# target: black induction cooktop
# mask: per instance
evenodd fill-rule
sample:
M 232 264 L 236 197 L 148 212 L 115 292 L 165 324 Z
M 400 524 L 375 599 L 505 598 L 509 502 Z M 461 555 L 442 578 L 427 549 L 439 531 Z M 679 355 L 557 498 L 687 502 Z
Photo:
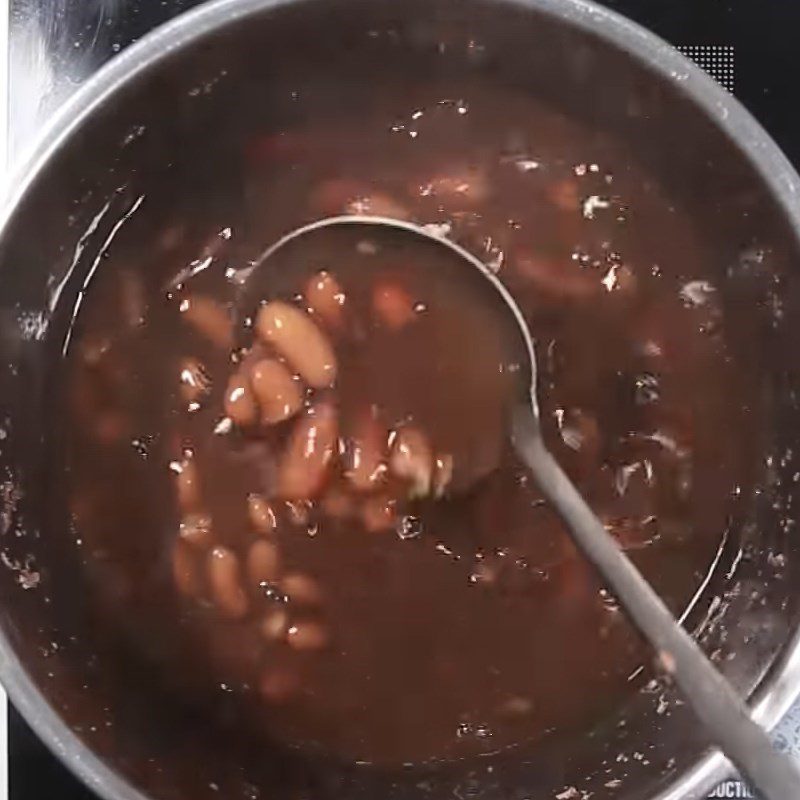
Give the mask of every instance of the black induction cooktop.
M 800 29 L 800 3 L 795 0 L 606 0 L 605 4 L 652 29 L 684 51 L 731 90 L 748 107 L 774 137 L 794 163 L 800 168 L 800 108 L 797 102 L 797 81 L 800 71 L 796 34 Z M 201 0 L 10 0 L 9 85 L 9 134 L 12 158 L 23 156 L 23 143 L 29 140 L 56 104 L 107 60 L 159 24 L 196 5 Z M 92 800 L 93 795 L 79 784 L 43 746 L 12 708 L 9 712 L 9 797 L 13 800 L 38 800 L 57 797 L 61 800 Z M 32 112 L 28 52 L 32 40 L 42 47 L 51 68 L 49 76 L 54 84 L 45 104 Z M 776 735 L 779 746 L 800 751 L 800 706 L 794 709 Z M 747 789 L 732 780 L 715 791 L 711 796 L 723 798 L 753 797 Z

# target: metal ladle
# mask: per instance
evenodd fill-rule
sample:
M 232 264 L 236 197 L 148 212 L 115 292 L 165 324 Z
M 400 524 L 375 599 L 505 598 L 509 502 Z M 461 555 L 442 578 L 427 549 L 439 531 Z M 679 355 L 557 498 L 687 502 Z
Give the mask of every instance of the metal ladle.
M 751 719 L 747 706 L 681 625 L 601 523 L 543 443 L 536 391 L 536 363 L 534 345 L 521 311 L 505 287 L 482 261 L 459 245 L 423 227 L 408 222 L 379 217 L 343 216 L 321 219 L 291 232 L 267 249 L 245 279 L 243 296 L 253 300 L 249 276 L 290 243 L 324 229 L 351 227 L 357 238 L 396 244 L 403 239 L 403 249 L 425 245 L 449 251 L 462 267 L 480 273 L 504 318 L 498 324 L 513 324 L 521 350 L 528 356 L 519 373 L 520 396 L 514 400 L 510 415 L 511 440 L 520 459 L 527 465 L 546 498 L 566 524 L 578 548 L 594 567 L 655 651 L 661 667 L 673 677 L 714 742 L 766 800 L 797 800 L 800 796 L 800 766 L 789 757 L 776 751 L 762 728 Z

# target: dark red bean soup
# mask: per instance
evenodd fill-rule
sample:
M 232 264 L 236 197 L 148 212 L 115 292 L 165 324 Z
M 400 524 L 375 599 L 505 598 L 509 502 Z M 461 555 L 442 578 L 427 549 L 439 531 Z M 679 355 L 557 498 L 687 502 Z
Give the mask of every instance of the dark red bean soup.
M 709 569 L 736 494 L 747 479 L 741 435 L 745 391 L 728 358 L 718 288 L 706 275 L 701 235 L 667 190 L 632 158 L 628 146 L 511 90 L 442 83 L 404 86 L 355 109 L 330 101 L 290 122 L 239 135 L 237 151 L 178 179 L 161 197 L 142 195 L 83 295 L 67 348 L 69 415 L 64 451 L 71 505 L 96 603 L 126 641 L 156 665 L 166 684 L 189 703 L 234 716 L 238 727 L 293 748 L 382 765 L 446 761 L 535 746 L 553 731 L 587 730 L 634 693 L 647 652 L 610 595 L 598 583 L 508 444 L 503 405 L 518 365 L 481 296 L 429 258 L 386 251 L 368 233 L 349 251 L 323 235 L 258 272 L 259 302 L 246 319 L 237 313 L 239 292 L 263 248 L 297 225 L 330 215 L 381 215 L 426 225 L 477 253 L 516 297 L 536 342 L 543 428 L 550 447 L 607 527 L 677 613 L 684 612 Z

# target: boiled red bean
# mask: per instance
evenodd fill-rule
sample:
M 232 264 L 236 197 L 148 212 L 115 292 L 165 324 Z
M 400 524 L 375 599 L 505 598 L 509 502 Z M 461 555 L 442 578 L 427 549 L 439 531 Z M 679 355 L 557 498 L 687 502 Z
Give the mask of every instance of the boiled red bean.
M 337 373 L 337 361 L 332 347 L 327 337 L 319 327 L 315 324 L 307 313 L 290 304 L 279 301 L 273 301 L 262 307 L 257 316 L 256 329 L 262 340 L 269 344 L 296 370 L 309 386 L 316 388 L 330 387 L 334 383 Z
M 386 461 L 388 446 L 388 430 L 377 420 L 374 412 L 370 410 L 359 415 L 353 430 L 353 436 L 346 450 L 346 476 L 351 485 L 358 491 L 371 491 L 384 480 L 387 468 Z
M 180 390 L 182 398 L 188 403 L 196 403 L 209 393 L 211 386 L 211 378 L 203 365 L 198 359 L 189 357 L 182 360 L 180 367 Z
M 321 502 L 321 507 L 324 514 L 333 519 L 346 519 L 352 516 L 354 511 L 354 502 L 351 496 L 339 488 L 333 488 L 326 493 Z
M 234 374 L 230 379 L 226 389 L 224 401 L 225 412 L 235 425 L 242 427 L 249 427 L 257 422 L 259 414 L 253 391 L 247 379 L 242 374 Z
M 192 457 L 188 457 L 175 467 L 177 473 L 176 480 L 176 487 L 178 506 L 183 512 L 193 512 L 198 510 L 201 504 L 200 484 L 198 470 Z
M 140 275 L 128 270 L 121 270 L 119 276 L 120 306 L 123 320 L 131 328 L 138 327 L 144 323 L 147 304 L 145 294 L 145 288 Z
M 273 641 L 279 641 L 285 638 L 289 627 L 289 618 L 287 612 L 282 608 L 276 608 L 269 611 L 262 621 L 261 626 L 262 635 L 267 639 Z
M 300 680 L 296 673 L 284 667 L 271 666 L 262 674 L 259 684 L 259 690 L 262 696 L 268 701 L 275 704 L 280 704 L 288 702 L 297 695 L 300 689 Z
M 93 423 L 93 431 L 95 439 L 102 444 L 107 445 L 119 444 L 130 432 L 130 423 L 127 417 L 122 412 L 114 410 L 105 410 L 96 414 Z
M 305 290 L 305 298 L 312 313 L 330 327 L 335 329 L 341 326 L 343 318 L 343 312 L 346 296 L 340 284 L 328 271 L 322 270 L 309 278 Z
M 315 496 L 323 487 L 328 470 L 336 450 L 337 440 L 337 420 L 336 413 L 332 406 L 322 403 L 313 407 L 307 415 L 298 420 L 290 436 L 284 453 L 278 468 L 278 492 L 281 497 L 291 500 L 307 500 Z
M 513 268 L 523 280 L 531 282 L 539 292 L 543 294 L 545 299 L 563 301 L 583 301 L 596 298 L 603 292 L 602 274 L 595 271 L 582 269 L 579 264 L 565 257 L 561 260 L 532 253 L 520 253 L 513 262 Z
M 233 328 L 230 316 L 226 308 L 210 298 L 199 296 L 192 296 L 183 299 L 180 305 L 180 310 L 185 321 L 190 325 L 204 338 L 212 344 L 222 349 L 230 350 L 234 345 Z
M 579 212 L 581 204 L 578 184 L 576 180 L 567 178 L 554 182 L 547 187 L 546 193 L 548 199 L 554 207 L 563 212 Z
M 261 420 L 267 424 L 274 424 L 289 418 L 298 412 L 302 405 L 303 399 L 303 393 L 301 385 L 283 364 L 276 360 L 267 358 L 259 361 L 253 366 L 250 377 L 253 392 L 258 402 L 261 413 Z
M 79 351 L 82 358 L 85 364 L 91 367 L 97 367 L 111 350 L 111 340 L 106 337 L 99 337 L 89 336 L 81 343 Z
M 280 581 L 280 586 L 281 590 L 291 602 L 295 602 L 304 605 L 317 605 L 323 601 L 323 593 L 321 588 L 317 582 L 310 576 L 302 573 L 292 573 L 287 575 Z
M 412 216 L 409 209 L 395 198 L 384 192 L 372 191 L 352 199 L 346 206 L 345 211 L 349 214 L 383 217 L 393 219 L 408 220 Z
M 397 477 L 407 481 L 411 484 L 410 493 L 412 497 L 424 497 L 430 493 L 433 473 L 433 457 L 428 440 L 424 433 L 415 427 L 410 426 L 399 429 L 394 435 L 389 463 L 391 472 Z
M 454 466 L 454 461 L 452 455 L 446 454 L 439 454 L 434 460 L 434 469 L 432 483 L 433 494 L 437 498 L 441 498 L 447 491 L 452 481 Z
M 208 578 L 214 602 L 219 611 L 230 618 L 241 618 L 247 613 L 248 607 L 247 597 L 241 584 L 240 568 L 239 559 L 230 549 L 219 546 L 209 552 L 208 561 Z
M 602 438 L 599 425 L 595 416 L 578 408 L 565 410 L 561 420 L 560 431 L 563 442 L 574 454 L 570 454 L 569 462 L 581 476 L 587 476 L 598 469 L 601 454 Z
M 262 584 L 274 582 L 279 577 L 280 569 L 280 558 L 277 545 L 262 539 L 255 542 L 250 546 L 247 557 L 247 573 L 252 584 L 258 586 Z
M 534 704 L 528 697 L 520 696 L 512 696 L 501 703 L 498 709 L 501 714 L 508 717 L 522 717 L 530 715 L 534 709 Z
M 632 268 L 624 264 L 610 266 L 603 278 L 601 282 L 607 292 L 611 293 L 613 297 L 628 300 L 632 298 L 636 295 L 638 287 L 638 279 Z
M 311 516 L 311 512 L 313 507 L 311 502 L 307 500 L 299 500 L 295 501 L 285 501 L 285 507 L 290 521 L 293 525 L 301 527 L 309 524 Z
M 444 173 L 418 185 L 415 190 L 420 196 L 440 198 L 449 205 L 471 206 L 482 203 L 489 197 L 489 185 L 487 177 L 484 171 L 467 167 Z
M 300 621 L 290 626 L 287 631 L 287 641 L 290 647 L 299 651 L 318 650 L 323 648 L 329 643 L 329 636 L 327 630 L 319 623 L 312 621 Z
M 314 188 L 310 197 L 310 205 L 316 211 L 328 215 L 338 215 L 346 213 L 349 205 L 357 198 L 366 194 L 369 189 L 364 184 L 353 179 L 343 178 L 334 178 L 323 181 Z
M 260 534 L 268 536 L 274 534 L 277 527 L 277 522 L 275 513 L 272 507 L 264 497 L 258 494 L 249 494 L 247 500 L 248 510 L 248 514 L 252 527 Z
M 366 499 L 361 507 L 360 517 L 365 529 L 372 534 L 393 529 L 397 523 L 396 506 L 396 500 L 383 496 L 377 496 Z
M 345 214 L 378 216 L 396 219 L 411 219 L 411 214 L 408 208 L 396 199 L 384 192 L 376 191 L 367 184 L 352 179 L 336 178 L 321 183 L 312 193 L 311 204 L 315 210 L 327 214 Z
M 174 582 L 179 592 L 188 597 L 197 598 L 201 596 L 203 587 L 203 581 L 197 553 L 192 546 L 179 539 L 174 543 L 172 551 L 172 570 Z
M 207 514 L 199 513 L 191 513 L 184 516 L 181 520 L 179 530 L 179 535 L 182 540 L 200 549 L 206 549 L 212 545 L 214 540 L 211 518 Z
M 396 331 L 400 330 L 412 321 L 416 315 L 413 299 L 406 289 L 396 283 L 389 281 L 381 281 L 374 286 L 372 299 L 373 309 L 379 321 L 391 330 Z

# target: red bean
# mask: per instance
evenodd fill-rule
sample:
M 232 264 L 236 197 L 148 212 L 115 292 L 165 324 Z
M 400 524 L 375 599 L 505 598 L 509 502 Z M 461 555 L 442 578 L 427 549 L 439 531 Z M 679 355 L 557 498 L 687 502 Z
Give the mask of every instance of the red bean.
M 198 359 L 189 357 L 182 360 L 180 366 L 180 390 L 182 398 L 188 403 L 197 403 L 211 390 L 211 378 L 203 365 Z
M 230 618 L 241 618 L 247 613 L 248 607 L 247 597 L 240 582 L 240 567 L 238 557 L 228 548 L 217 546 L 208 555 L 208 577 L 214 602 L 219 611 Z
M 191 326 L 204 338 L 212 344 L 222 349 L 230 350 L 233 346 L 234 342 L 232 323 L 227 309 L 212 299 L 201 296 L 192 296 L 186 298 L 181 302 L 180 309 L 184 319 Z
M 181 539 L 195 547 L 202 549 L 206 549 L 212 545 L 214 539 L 211 519 L 208 515 L 200 513 L 191 513 L 184 516 L 180 522 L 179 535 Z
M 131 328 L 138 327 L 144 323 L 147 306 L 145 294 L 145 288 L 140 274 L 123 269 L 119 274 L 120 306 L 123 320 Z
M 177 468 L 176 486 L 178 506 L 183 512 L 193 512 L 198 510 L 201 504 L 199 476 L 194 460 L 190 457 L 186 457 Z
M 329 642 L 329 636 L 327 631 L 321 624 L 311 621 L 302 621 L 294 624 L 289 627 L 287 633 L 287 640 L 290 647 L 299 651 L 316 650 L 324 648 Z
M 235 373 L 230 379 L 226 389 L 224 401 L 225 413 L 238 427 L 249 427 L 256 423 L 258 416 L 258 409 L 252 388 L 244 376 Z
M 613 297 L 628 300 L 632 298 L 637 294 L 638 286 L 638 279 L 632 268 L 624 264 L 610 266 L 601 282 L 607 292 L 611 293 Z
M 454 461 L 452 455 L 446 454 L 439 454 L 434 460 L 434 470 L 432 483 L 433 493 L 436 498 L 441 498 L 447 491 L 452 481 L 454 466 Z
M 347 214 L 383 217 L 393 219 L 407 220 L 411 218 L 411 212 L 406 206 L 385 192 L 373 191 L 357 196 L 347 203 L 345 210 Z
M 567 463 L 572 466 L 580 476 L 588 476 L 599 469 L 602 444 L 602 438 L 599 425 L 595 416 L 577 408 L 567 409 L 563 416 L 560 431 L 563 442 L 572 452 L 567 454 Z
M 280 558 L 277 545 L 262 539 L 253 543 L 250 547 L 247 558 L 247 571 L 249 579 L 253 585 L 258 586 L 262 584 L 274 582 L 279 577 L 280 567 Z
M 356 198 L 365 194 L 368 189 L 364 184 L 353 179 L 343 178 L 334 178 L 324 181 L 315 187 L 310 196 L 310 205 L 315 211 L 329 215 L 335 215 L 347 212 L 349 204 Z
M 325 324 L 334 329 L 341 326 L 343 318 L 343 310 L 346 297 L 341 285 L 329 272 L 322 270 L 311 277 L 306 284 L 305 295 L 308 305 L 313 314 L 321 319 Z
M 197 598 L 201 596 L 203 583 L 201 573 L 197 559 L 197 555 L 193 547 L 182 540 L 174 542 L 172 553 L 172 570 L 174 582 L 179 592 L 188 597 Z
M 247 499 L 249 519 L 255 531 L 263 535 L 269 536 L 275 533 L 277 526 L 277 522 L 275 513 L 272 507 L 269 503 L 263 496 L 256 494 L 250 494 Z
M 312 193 L 311 204 L 316 211 L 327 214 L 337 214 L 372 215 L 398 219 L 411 219 L 411 214 L 408 208 L 400 202 L 386 193 L 375 190 L 365 183 L 345 178 L 334 178 L 321 183 Z
M 362 523 L 367 531 L 371 533 L 377 533 L 393 529 L 397 523 L 396 503 L 394 499 L 384 496 L 377 496 L 366 499 L 362 505 L 360 515 Z
M 112 445 L 120 443 L 130 432 L 130 423 L 128 419 L 122 412 L 113 410 L 106 410 L 97 413 L 93 425 L 93 431 L 95 439 L 102 444 L 107 445 Z
M 414 303 L 409 293 L 401 286 L 395 283 L 387 281 L 381 281 L 374 286 L 372 302 L 374 310 L 379 321 L 391 330 L 398 331 L 411 322 L 415 316 Z
M 299 527 L 308 526 L 310 521 L 313 504 L 308 500 L 299 500 L 295 501 L 286 501 L 285 506 L 290 522 L 294 525 Z
M 498 709 L 502 715 L 509 717 L 524 717 L 530 715 L 534 709 L 534 704 L 528 697 L 520 696 L 512 696 L 501 703 Z
M 289 573 L 280 582 L 281 590 L 291 602 L 295 602 L 304 605 L 317 605 L 323 601 L 323 594 L 320 586 L 311 576 L 301 573 Z
M 322 403 L 313 407 L 307 415 L 298 420 L 290 436 L 278 469 L 278 492 L 281 497 L 290 500 L 307 500 L 312 498 L 322 489 L 328 470 L 336 449 L 337 439 L 337 422 L 336 413 L 332 406 Z
M 424 197 L 429 196 L 440 198 L 451 203 L 455 202 L 463 206 L 481 203 L 487 199 L 489 194 L 489 186 L 487 177 L 484 171 L 468 167 L 467 168 L 455 169 L 447 174 L 442 174 L 416 187 L 416 193 Z
M 423 497 L 429 494 L 431 489 L 433 470 L 433 459 L 431 449 L 427 438 L 423 432 L 414 427 L 408 426 L 397 431 L 393 441 L 389 464 L 391 472 L 397 477 L 411 483 L 410 493 L 411 497 Z
M 357 491 L 371 491 L 384 481 L 387 468 L 386 461 L 388 445 L 388 430 L 377 420 L 373 409 L 360 414 L 354 427 L 353 437 L 347 449 L 347 463 L 346 476 L 348 480 Z
M 279 641 L 285 638 L 287 632 L 289 627 L 289 620 L 287 612 L 282 608 L 276 608 L 269 611 L 261 623 L 261 631 L 263 636 L 267 639 L 273 641 Z
M 275 704 L 282 704 L 290 701 L 300 690 L 300 681 L 297 675 L 286 668 L 271 666 L 263 674 L 259 682 L 259 690 L 262 696 L 268 701 Z
M 341 520 L 351 517 L 354 511 L 354 504 L 353 499 L 349 494 L 338 488 L 333 488 L 328 491 L 323 498 L 321 505 L 323 513 L 330 518 Z
M 91 367 L 97 367 L 111 350 L 111 341 L 107 338 L 99 338 L 95 336 L 87 336 L 81 344 L 79 351 L 85 364 Z
M 273 359 L 262 359 L 253 366 L 251 374 L 252 389 L 260 407 L 262 421 L 267 424 L 275 424 L 291 417 L 301 408 L 303 400 L 303 392 L 300 384 L 283 364 Z
M 578 212 L 580 208 L 580 201 L 579 190 L 577 181 L 568 178 L 553 183 L 549 185 L 546 192 L 548 200 L 560 211 L 569 212 L 573 211 Z
M 529 281 L 549 299 L 581 301 L 598 297 L 603 290 L 602 275 L 593 270 L 584 270 L 578 264 L 566 258 L 561 259 L 549 258 L 531 253 L 520 253 L 513 262 L 514 269 L 524 280 Z
M 333 349 L 327 337 L 305 312 L 285 302 L 273 301 L 262 307 L 258 314 L 255 327 L 261 339 L 271 345 L 296 370 L 309 386 L 316 388 L 324 388 L 332 386 L 337 376 L 337 363 Z

